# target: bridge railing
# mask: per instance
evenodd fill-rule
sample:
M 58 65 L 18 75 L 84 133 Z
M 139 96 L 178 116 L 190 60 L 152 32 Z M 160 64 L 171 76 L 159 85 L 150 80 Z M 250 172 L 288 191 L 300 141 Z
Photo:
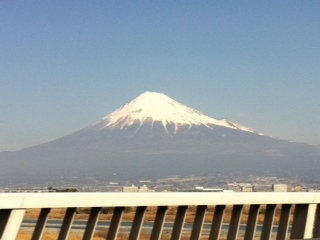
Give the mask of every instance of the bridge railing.
M 31 234 L 31 239 L 41 239 L 47 223 L 50 210 L 57 208 L 66 210 L 57 234 L 59 240 L 67 239 L 72 228 L 76 214 L 79 208 L 87 208 L 91 209 L 84 228 L 82 239 L 92 239 L 97 227 L 101 210 L 106 207 L 113 207 L 112 217 L 109 224 L 105 225 L 106 239 L 116 239 L 121 227 L 122 217 L 126 207 L 134 207 L 135 211 L 132 222 L 129 226 L 128 239 L 139 239 L 147 207 L 157 207 L 155 215 L 149 228 L 150 239 L 164 239 L 163 235 L 168 207 L 176 207 L 175 215 L 171 225 L 170 239 L 179 239 L 187 230 L 189 239 L 225 239 L 229 240 L 236 239 L 260 239 L 264 240 L 273 239 L 297 239 L 320 238 L 320 193 L 311 192 L 305 193 L 272 193 L 268 192 L 250 193 L 215 193 L 195 192 L 140 193 L 0 193 L 0 239 L 5 240 L 16 239 L 25 219 L 26 210 L 33 209 L 40 209 L 40 214 L 35 220 L 36 222 Z M 186 214 L 191 208 L 195 210 L 192 224 L 188 224 L 190 229 L 186 229 Z M 208 220 L 205 215 L 211 210 L 212 217 Z M 239 235 L 239 231 L 244 232 Z

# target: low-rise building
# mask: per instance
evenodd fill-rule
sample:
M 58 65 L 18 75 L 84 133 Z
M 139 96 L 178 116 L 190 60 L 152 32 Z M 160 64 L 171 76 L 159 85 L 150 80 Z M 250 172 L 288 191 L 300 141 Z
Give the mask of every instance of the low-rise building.
M 130 186 L 124 186 L 123 188 L 123 192 L 153 192 L 153 190 L 149 190 L 147 186 L 145 184 L 140 187 L 140 188 L 136 186 L 133 184 Z
M 138 192 L 138 187 L 133 184 L 130 186 L 124 186 L 123 188 L 123 192 Z
M 287 184 L 272 184 L 272 191 L 275 192 L 287 192 Z

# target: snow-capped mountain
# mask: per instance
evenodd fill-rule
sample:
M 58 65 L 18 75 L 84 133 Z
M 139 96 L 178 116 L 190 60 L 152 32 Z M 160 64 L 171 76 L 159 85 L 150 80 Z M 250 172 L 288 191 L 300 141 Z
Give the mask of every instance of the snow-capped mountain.
M 304 144 L 278 140 L 258 133 L 249 128 L 225 119 L 217 120 L 182 104 L 161 93 L 145 92 L 132 101 L 111 113 L 96 123 L 74 133 L 50 142 L 12 153 L 0 153 L 0 182 L 11 181 L 26 181 L 30 179 L 41 181 L 45 179 L 89 179 L 113 179 L 115 175 L 123 179 L 134 179 L 166 177 L 170 175 L 207 174 L 217 173 L 222 174 L 243 174 L 283 176 L 300 175 L 316 176 L 320 170 L 320 148 Z
M 102 119 L 96 126 L 102 129 L 105 128 L 111 128 L 125 129 L 135 124 L 142 125 L 147 123 L 152 125 L 156 122 L 160 122 L 166 131 L 169 132 L 167 125 L 173 125 L 176 133 L 180 127 L 185 126 L 191 127 L 192 126 L 198 126 L 202 125 L 211 129 L 213 125 L 250 132 L 254 133 L 254 131 L 246 127 L 228 120 L 227 119 L 219 120 L 209 117 L 198 111 L 182 104 L 161 93 L 151 92 L 145 92 L 132 101 Z
M 97 131 L 104 130 L 114 131 L 115 130 L 120 130 L 124 131 L 130 129 L 134 129 L 135 134 L 148 125 L 149 131 L 157 129 L 157 131 L 163 130 L 167 134 L 171 136 L 176 136 L 183 131 L 194 129 L 194 127 L 203 127 L 211 131 L 219 127 L 263 135 L 249 128 L 226 119 L 219 120 L 210 117 L 194 109 L 184 105 L 161 93 L 151 92 L 145 92 L 133 100 L 105 117 L 100 121 L 88 129 Z

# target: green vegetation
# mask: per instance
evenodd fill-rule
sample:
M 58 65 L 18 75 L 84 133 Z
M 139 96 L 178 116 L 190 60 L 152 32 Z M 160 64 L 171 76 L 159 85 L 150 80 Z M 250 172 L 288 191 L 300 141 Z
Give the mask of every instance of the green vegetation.
M 77 189 L 73 188 L 63 188 L 59 189 L 59 188 L 48 187 L 48 190 L 54 192 L 79 192 Z

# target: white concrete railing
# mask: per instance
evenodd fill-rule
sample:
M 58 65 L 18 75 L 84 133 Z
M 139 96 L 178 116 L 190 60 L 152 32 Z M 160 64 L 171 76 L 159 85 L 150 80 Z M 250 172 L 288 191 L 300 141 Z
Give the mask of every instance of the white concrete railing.
M 158 206 L 157 211 L 150 235 L 150 239 L 160 239 L 168 206 L 178 206 L 171 234 L 171 239 L 180 239 L 182 233 L 188 206 L 197 206 L 195 216 L 190 235 L 190 240 L 199 239 L 203 233 L 204 218 L 208 206 L 215 206 L 210 230 L 207 230 L 208 239 L 221 239 L 222 224 L 227 224 L 228 228 L 224 238 L 230 240 L 239 238 L 240 221 L 244 206 L 249 206 L 248 219 L 245 225 L 244 234 L 240 239 L 255 239 L 258 227 L 257 221 L 258 215 L 264 214 L 264 219 L 259 231 L 260 239 L 266 240 L 271 238 L 272 232 L 276 230 L 276 239 L 280 240 L 287 239 L 289 235 L 291 239 L 320 238 L 320 193 L 224 193 L 186 192 L 174 193 L 166 193 L 24 193 L 0 193 L 0 239 L 5 240 L 15 239 L 23 221 L 26 210 L 34 208 L 41 209 L 38 219 L 33 231 L 32 239 L 41 239 L 50 210 L 54 208 L 66 208 L 67 210 L 60 229 L 58 239 L 67 239 L 70 231 L 77 208 L 90 207 L 91 211 L 83 235 L 83 239 L 92 239 L 98 220 L 101 207 L 115 207 L 108 231 L 107 239 L 116 239 L 120 227 L 122 215 L 125 207 L 137 207 L 128 239 L 139 239 L 140 234 L 147 206 Z M 229 223 L 223 222 L 226 206 L 233 206 Z M 279 221 L 276 225 L 274 220 L 276 208 L 280 208 Z M 260 211 L 262 205 L 264 212 Z

